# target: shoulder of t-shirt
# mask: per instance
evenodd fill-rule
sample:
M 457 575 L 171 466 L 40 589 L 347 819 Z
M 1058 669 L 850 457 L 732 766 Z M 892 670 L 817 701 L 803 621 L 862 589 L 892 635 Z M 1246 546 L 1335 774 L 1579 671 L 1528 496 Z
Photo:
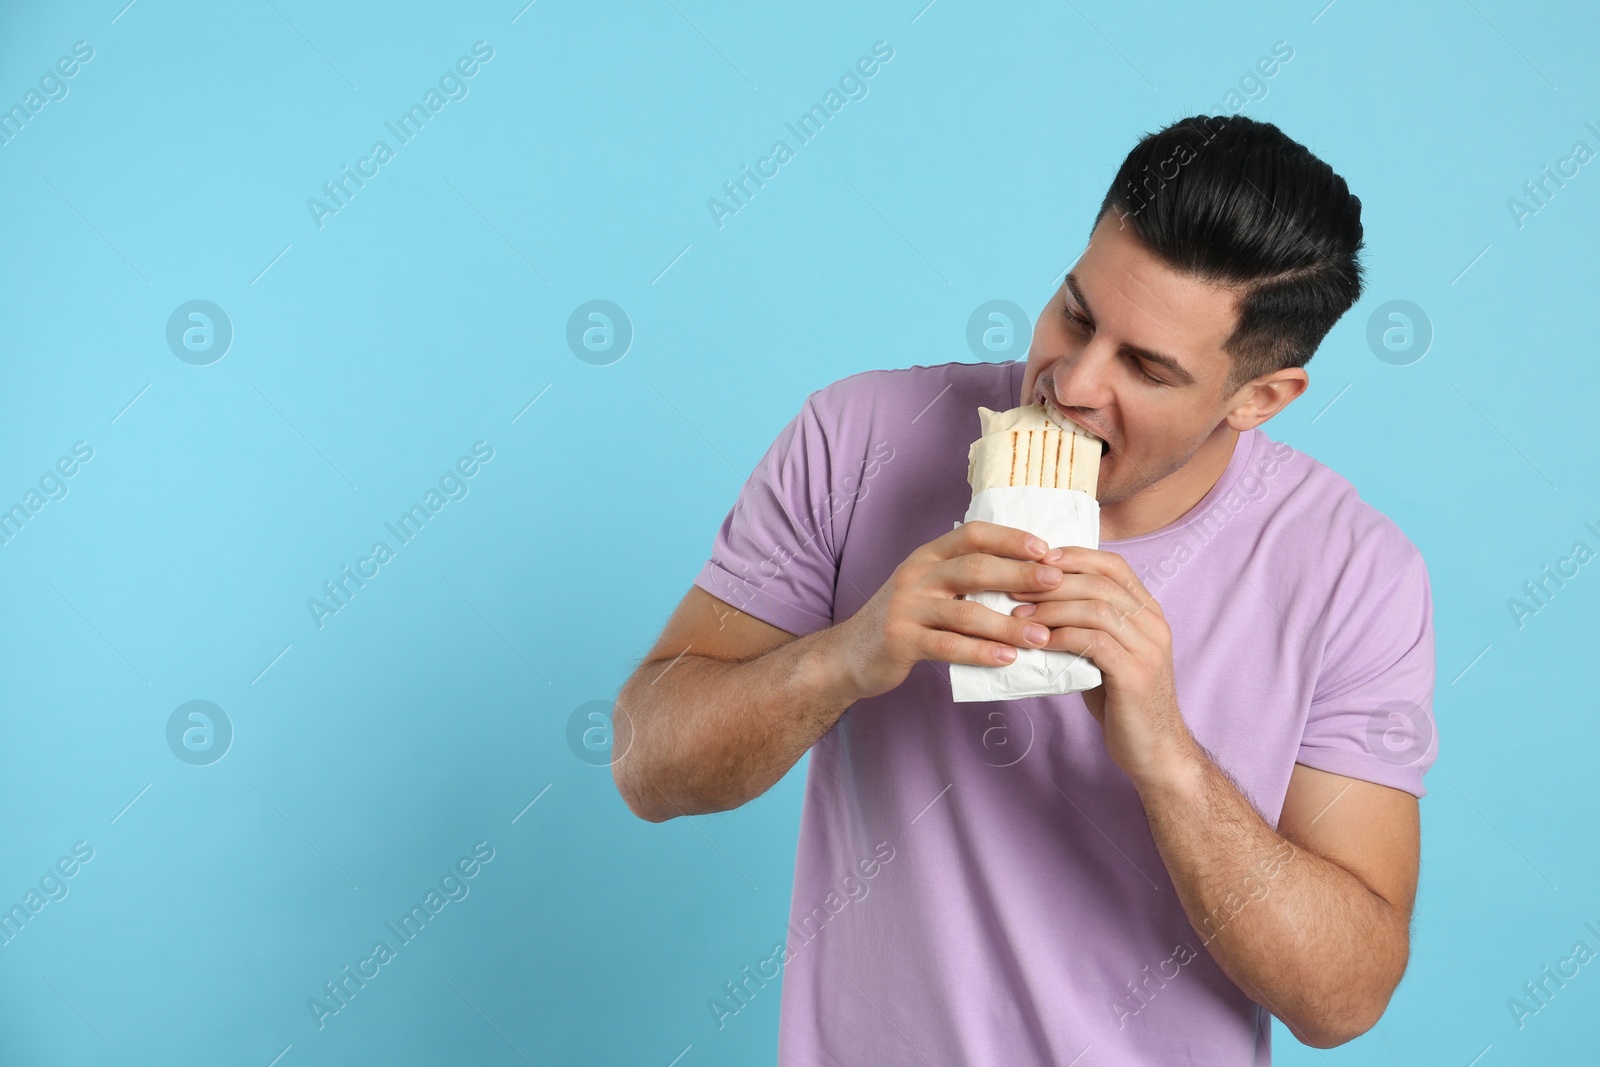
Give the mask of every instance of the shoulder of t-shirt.
M 1009 397 L 1009 386 L 1015 363 L 952 361 L 940 364 L 871 369 L 850 374 L 810 393 L 805 401 L 824 425 L 836 425 L 842 419 L 854 422 L 869 410 L 884 414 L 902 410 L 914 418 L 930 405 L 957 399 L 962 403 L 969 403 L 975 395 L 990 399 L 996 380 L 1005 381 L 1008 389 L 1001 395 L 1009 399 L 992 398 L 1011 407 L 1016 400 Z M 946 388 L 959 397 L 944 396 Z
M 1409 565 L 1421 552 L 1393 519 L 1362 498 L 1355 485 L 1327 464 L 1284 443 L 1275 441 L 1263 434 L 1258 455 L 1265 457 L 1278 456 L 1278 462 L 1287 470 L 1296 470 L 1287 496 L 1295 505 L 1292 512 L 1308 531 L 1318 531 L 1317 543 L 1327 548 L 1376 560 L 1388 560 L 1390 567 Z

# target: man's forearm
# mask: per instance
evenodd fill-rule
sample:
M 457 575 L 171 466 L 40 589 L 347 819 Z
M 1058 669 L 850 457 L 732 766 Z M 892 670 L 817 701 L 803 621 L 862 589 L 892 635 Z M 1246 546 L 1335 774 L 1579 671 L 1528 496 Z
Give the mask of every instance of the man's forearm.
M 1397 911 L 1346 869 L 1278 835 L 1215 764 L 1198 746 L 1173 774 L 1138 786 L 1156 844 L 1189 918 L 1220 968 L 1249 996 L 1275 1013 L 1302 1042 L 1318 1047 L 1337 1045 L 1368 1030 L 1382 1013 L 1405 968 L 1409 948 L 1407 924 Z
M 723 661 L 686 653 L 677 658 L 643 665 L 618 694 L 613 751 L 622 753 L 613 766 L 614 779 L 632 811 L 652 821 L 725 810 L 744 804 L 773 786 L 836 721 L 853 701 L 833 665 L 835 627 L 791 640 L 762 655 L 743 661 Z

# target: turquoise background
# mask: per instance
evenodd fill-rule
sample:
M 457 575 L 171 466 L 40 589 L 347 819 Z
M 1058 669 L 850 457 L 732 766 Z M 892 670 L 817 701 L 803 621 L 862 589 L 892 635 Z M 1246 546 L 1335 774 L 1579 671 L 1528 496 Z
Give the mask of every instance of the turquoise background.
M 1274 1025 L 1279 1064 L 1544 1064 L 1592 1056 L 1600 1011 L 1600 965 L 1589 965 L 1520 1030 L 1506 1002 L 1600 926 L 1595 645 L 1600 563 L 1589 563 L 1520 628 L 1507 602 L 1581 540 L 1600 550 L 1593 327 L 1600 168 L 1588 164 L 1520 227 L 1507 202 L 1600 126 L 1592 7 L 1465 3 L 1013 4 L 656 2 L 407 4 L 96 2 L 5 6 L 0 19 L 0 107 L 15 104 L 80 40 L 94 56 L 1 147 L 0 508 L 18 503 L 79 440 L 94 454 L 0 551 L 1 907 L 18 902 L 79 841 L 94 854 L 0 951 L 0 1064 L 674 1063 L 683 1066 L 772 1062 L 780 997 L 774 983 L 719 1031 L 706 1002 L 783 936 L 805 764 L 742 810 L 651 826 L 627 812 L 599 755 L 568 739 L 586 701 L 610 701 L 692 581 L 745 477 L 809 392 L 860 369 L 1023 355 L 967 347 L 968 316 L 998 298 L 1036 314 L 1083 246 L 1100 196 L 1137 136 L 1188 114 L 1239 112 L 1278 123 L 1346 177 L 1365 205 L 1369 289 L 1310 363 L 1311 389 L 1266 429 L 1348 477 L 1424 550 L 1435 591 L 1441 748 L 1424 801 L 1424 853 L 1411 968 L 1381 1023 L 1353 1044 L 1319 1053 Z M 706 206 L 879 40 L 895 51 L 853 100 L 720 229 Z M 494 858 L 320 1030 L 307 1004 L 481 841 Z M 479 441 L 494 457 L 320 629 L 306 606 Z M 306 206 L 480 40 L 494 57 L 322 227 Z M 168 318 L 192 299 L 223 308 L 234 335 L 222 359 L 195 366 L 167 344 Z M 196 699 L 221 708 L 234 733 L 224 758 L 198 767 L 167 742 L 174 709 Z M 621 358 L 568 345 L 568 318 L 591 299 L 618 304 L 634 334 Z M 1394 299 L 1417 304 L 1432 345 L 1379 359 L 1367 326 Z M 1294 55 L 1267 80 L 1248 73 L 1281 40 Z

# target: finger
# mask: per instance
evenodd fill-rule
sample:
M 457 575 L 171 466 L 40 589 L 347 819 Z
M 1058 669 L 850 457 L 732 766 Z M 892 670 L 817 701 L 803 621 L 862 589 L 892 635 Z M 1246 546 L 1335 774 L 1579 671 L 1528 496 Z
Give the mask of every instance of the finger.
M 1123 587 L 1104 575 L 1070 572 L 1064 574 L 1061 583 L 1050 590 L 1020 591 L 1012 594 L 1012 598 L 1026 603 L 1050 600 L 1084 600 L 1099 599 L 1104 600 L 1131 617 L 1145 610 L 1147 605 L 1142 604 Z
M 1112 672 L 1132 658 L 1132 654 L 1123 644 L 1101 629 L 1072 627 L 1068 626 L 1052 630 L 1047 650 L 1071 652 L 1090 659 L 1103 671 Z
M 1153 653 L 1154 637 L 1143 629 L 1135 618 L 1125 614 L 1103 600 L 1045 601 L 1033 606 L 1035 610 L 1026 616 L 1013 617 L 1049 627 L 1052 633 L 1051 642 L 1045 647 L 1055 650 L 1080 651 L 1075 646 L 1061 644 L 1060 636 L 1064 630 L 1100 632 L 1131 654 Z
M 971 553 L 982 553 L 1022 560 L 1036 560 L 1044 558 L 1052 551 L 1045 541 L 1023 530 L 981 520 L 968 521 L 926 545 L 933 560 L 947 560 Z
M 1050 638 L 1049 628 L 1034 621 L 1013 617 L 974 600 L 954 599 L 928 602 L 922 624 L 930 629 L 947 631 L 1014 647 L 1044 647 Z
M 919 653 L 928 659 L 951 663 L 958 663 L 982 666 L 1002 666 L 1015 661 L 1018 650 L 1013 645 L 989 641 L 941 629 L 919 628 L 914 643 Z
M 1027 562 L 984 553 L 974 552 L 939 562 L 933 566 L 928 580 L 932 589 L 948 597 L 988 590 L 1008 592 L 1040 592 L 1057 587 L 1066 577 L 1057 567 L 1048 564 Z
M 1062 554 L 1052 563 L 1066 572 L 1099 575 L 1114 583 L 1130 600 L 1164 618 L 1164 614 L 1158 601 L 1144 586 L 1124 557 L 1116 553 L 1078 546 L 1066 546 L 1057 550 Z

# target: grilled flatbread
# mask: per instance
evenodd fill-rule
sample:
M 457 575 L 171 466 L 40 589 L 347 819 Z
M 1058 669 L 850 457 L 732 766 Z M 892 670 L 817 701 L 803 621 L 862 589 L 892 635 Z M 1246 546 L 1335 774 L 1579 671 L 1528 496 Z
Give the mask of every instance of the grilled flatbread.
M 990 488 L 1013 486 L 1076 489 L 1095 496 L 1103 441 L 1075 424 L 1059 418 L 1041 402 L 998 412 L 979 406 L 981 435 L 969 448 L 969 482 L 974 494 Z

